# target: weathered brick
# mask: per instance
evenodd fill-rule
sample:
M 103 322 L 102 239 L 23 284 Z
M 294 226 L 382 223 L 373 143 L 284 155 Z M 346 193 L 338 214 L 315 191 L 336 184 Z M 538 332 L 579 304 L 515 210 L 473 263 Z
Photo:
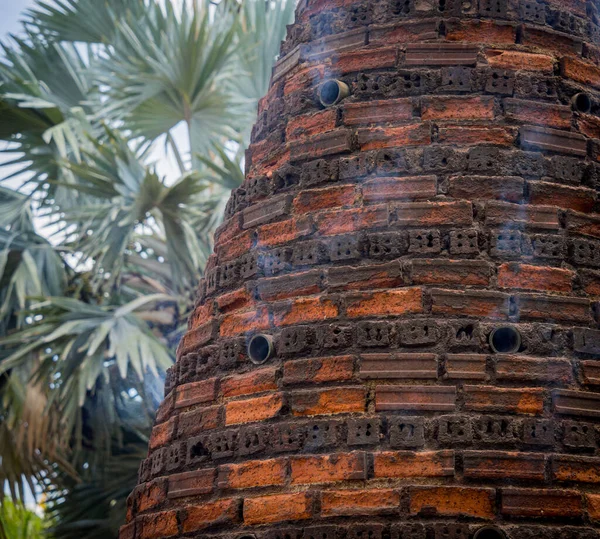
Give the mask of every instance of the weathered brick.
M 483 479 L 515 479 L 544 481 L 545 477 L 546 458 L 544 454 L 536 453 L 526 453 L 491 451 L 464 451 L 463 459 L 464 476 L 468 478 Z
M 423 312 L 423 307 L 422 290 L 419 288 L 408 288 L 406 289 L 401 289 L 378 292 L 366 292 L 353 294 L 346 297 L 346 312 L 349 317 L 354 318 L 373 316 L 399 316 L 409 314 L 415 314 Z
M 431 65 L 435 66 L 474 65 L 477 61 L 478 47 L 472 44 L 454 43 L 409 43 L 406 47 L 405 64 L 408 66 L 418 66 Z
M 353 480 L 365 480 L 367 477 L 367 467 L 366 454 L 362 452 L 354 452 L 352 453 L 337 453 L 333 455 L 305 456 L 296 456 L 290 458 L 291 479 L 291 484 L 314 484 Z
M 571 211 L 567 211 L 566 216 L 566 227 L 571 233 L 600 238 L 600 216 L 594 215 L 585 215 L 587 214 Z
M 247 208 L 242 212 L 243 224 L 243 228 L 252 228 L 278 218 L 288 213 L 291 205 L 291 197 L 285 194 L 270 198 Z
M 236 499 L 221 499 L 216 501 L 203 503 L 200 505 L 195 505 L 187 506 L 185 512 L 185 516 L 183 520 L 183 532 L 187 533 L 202 530 L 211 526 L 231 524 L 239 521 L 239 514 L 240 500 Z
M 217 379 L 215 378 L 205 380 L 188 384 L 180 385 L 176 391 L 175 408 L 180 408 L 202 403 L 210 403 L 215 400 L 217 388 Z
M 325 236 L 353 233 L 366 228 L 374 228 L 386 226 L 388 222 L 388 207 L 384 204 L 367 207 L 324 212 L 316 216 L 317 229 L 319 233 Z
M 185 334 L 178 349 L 178 358 L 186 354 L 194 351 L 198 348 L 211 342 L 215 337 L 219 326 L 216 320 L 211 317 L 209 320 Z
M 207 494 L 213 491 L 216 472 L 216 468 L 208 468 L 199 470 L 170 475 L 168 481 L 168 498 L 174 498 L 192 496 L 203 494 Z
M 233 464 L 223 465 L 219 467 L 217 483 L 220 488 L 240 489 L 255 488 L 271 486 L 280 486 L 284 484 L 286 473 L 286 463 L 285 459 L 269 459 L 267 460 L 261 460 L 247 461 L 240 464 Z
M 284 384 L 312 383 L 316 383 L 351 380 L 353 376 L 354 364 L 354 360 L 353 356 L 341 356 L 337 357 L 326 357 L 303 360 L 292 360 L 284 363 L 283 378 Z
M 546 151 L 551 151 L 564 154 L 585 157 L 587 154 L 587 139 L 582 135 L 575 133 L 542 127 L 528 125 L 520 128 L 520 140 L 522 148 Z
M 338 54 L 333 63 L 335 69 L 339 70 L 343 74 L 374 69 L 380 69 L 394 67 L 397 61 L 397 47 L 382 47 L 362 50 L 343 52 Z
M 155 425 L 152 430 L 149 443 L 150 451 L 169 443 L 174 437 L 177 426 L 177 417 L 171 417 L 168 421 Z
M 566 517 L 576 517 L 582 515 L 582 505 L 581 494 L 575 491 L 555 490 L 529 489 L 514 489 L 502 489 L 502 495 L 501 510 L 502 514 L 506 515 L 522 517 L 543 517 L 547 518 Z
M 446 290 L 435 289 L 431 290 L 432 306 L 432 313 L 438 314 L 465 315 L 479 317 L 503 319 L 508 317 L 510 310 L 509 300 L 511 296 L 499 292 L 481 291 Z
M 552 394 L 554 410 L 560 414 L 571 415 L 583 417 L 591 417 L 600 418 L 600 393 L 596 393 L 570 390 L 555 390 Z
M 335 129 L 337 118 L 337 109 L 331 108 L 311 114 L 302 115 L 295 117 L 289 118 L 286 128 L 286 141 L 290 142 L 293 141 L 306 138 L 317 134 Z
M 417 124 L 411 124 L 398 127 L 383 127 L 363 128 L 358 130 L 358 141 L 361 151 L 366 151 L 385 148 L 407 146 L 414 146 L 429 145 L 431 142 L 431 126 L 428 124 L 419 123 Z
M 573 280 L 575 275 L 573 271 L 560 268 L 556 268 L 530 265 L 517 263 L 504 263 L 498 269 L 498 286 L 502 288 L 511 288 L 544 291 L 561 292 L 568 292 L 572 291 Z
M 398 511 L 400 501 L 400 496 L 398 492 L 390 489 L 383 489 L 369 490 L 361 489 L 359 490 L 349 490 L 327 491 L 322 492 L 321 499 L 321 515 L 326 517 L 333 516 L 355 516 L 385 514 Z
M 237 313 L 233 313 L 223 317 L 220 326 L 220 335 L 223 337 L 230 337 L 239 335 L 251 331 L 268 329 L 270 325 L 268 313 L 266 307 L 259 307 L 255 310 Z
M 494 68 L 499 69 L 505 69 L 531 71 L 542 73 L 552 74 L 554 70 L 554 61 L 552 57 L 548 55 L 530 53 L 512 50 L 502 50 L 488 49 L 486 52 L 486 57 L 489 65 Z
M 586 504 L 589 515 L 591 519 L 596 520 L 600 520 L 600 494 L 592 494 L 590 493 L 585 495 L 586 499 Z
M 252 422 L 261 421 L 275 417 L 280 413 L 283 406 L 283 397 L 278 392 L 264 396 L 228 402 L 225 406 L 225 422 L 227 425 Z
M 589 361 L 582 361 L 580 365 L 581 369 L 582 378 L 585 384 L 597 386 L 600 386 L 600 362 L 591 360 Z
M 596 88 L 600 88 L 600 68 L 594 64 L 576 58 L 568 57 L 562 58 L 561 67 L 561 71 L 564 76 L 581 83 L 590 85 Z
M 186 438 L 207 430 L 216 429 L 220 424 L 220 406 L 212 406 L 210 407 L 202 408 L 179 414 L 178 427 L 178 438 Z
M 294 210 L 298 213 L 305 213 L 331 209 L 352 207 L 356 204 L 358 197 L 355 185 L 341 185 L 327 188 L 306 190 L 299 193 L 294 201 Z
M 374 453 L 374 478 L 405 478 L 442 477 L 454 475 L 454 451 L 423 452 L 417 453 L 405 451 L 390 451 L 384 452 Z
M 139 493 L 136 504 L 137 514 L 142 513 L 155 508 L 163 502 L 167 494 L 168 482 L 166 478 L 159 478 L 141 485 L 135 489 Z
M 228 376 L 221 381 L 221 394 L 226 398 L 241 396 L 270 391 L 277 389 L 276 372 L 276 368 L 269 367 L 256 370 L 243 374 Z
M 559 129 L 570 129 L 573 115 L 571 107 L 521 99 L 506 98 L 504 101 L 505 114 L 507 119 L 529 124 L 535 124 L 542 125 Z
M 511 44 L 515 43 L 516 37 L 516 27 L 511 24 L 484 20 L 472 20 L 455 18 L 448 21 L 446 31 L 446 39 L 450 41 L 471 42 L 479 42 L 499 44 Z
M 552 474 L 553 478 L 560 481 L 577 482 L 595 484 L 600 483 L 600 459 L 596 457 L 581 457 L 561 455 L 552 455 Z
M 136 525 L 136 536 L 140 539 L 160 539 L 174 536 L 178 534 L 177 511 L 171 510 L 138 517 Z
M 377 411 L 398 410 L 439 411 L 454 411 L 456 404 L 456 388 L 452 386 L 407 386 L 377 385 L 375 392 L 375 406 Z
M 309 159 L 314 159 L 325 156 L 330 155 L 349 152 L 352 148 L 352 133 L 348 130 L 339 128 L 328 132 L 316 135 L 306 140 L 296 141 L 291 144 L 290 149 L 291 160 L 295 161 Z
M 375 353 L 373 354 L 362 354 L 360 365 L 360 377 L 366 379 L 437 379 L 438 362 L 436 354 L 426 353 Z
M 559 229 L 558 211 L 555 207 L 547 206 L 531 206 L 527 205 L 513 204 L 506 202 L 488 202 L 486 205 L 486 224 L 496 226 L 510 226 L 511 229 L 517 226 L 545 229 Z
M 489 144 L 507 146 L 511 146 L 515 143 L 518 133 L 518 128 L 510 126 L 502 126 L 495 127 L 488 125 L 454 125 L 445 123 L 438 126 L 437 137 L 437 142 L 442 143 L 460 145 Z
M 254 242 L 254 231 L 250 230 L 248 230 L 229 241 L 220 244 L 215 247 L 215 249 L 218 254 L 219 260 L 223 262 L 238 258 L 250 250 Z
M 575 187 L 546 182 L 528 182 L 529 202 L 536 205 L 552 205 L 581 212 L 592 212 L 595 206 L 597 199 L 597 194 L 594 190 L 583 187 Z
M 444 226 L 451 224 L 454 226 L 468 226 L 472 224 L 473 217 L 471 204 L 464 201 L 457 201 L 455 202 L 423 202 L 403 203 L 395 204 L 394 207 L 396 215 L 396 223 L 400 225 L 425 227 Z
M 413 487 L 409 488 L 410 506 L 410 513 L 413 515 L 433 513 L 444 516 L 468 516 L 480 518 L 491 518 L 495 515 L 494 507 L 495 489 L 459 487 L 424 487 Z
M 343 108 L 343 123 L 348 126 L 381 123 L 406 121 L 411 120 L 413 116 L 413 101 L 409 98 L 404 98 L 400 99 L 376 100 L 371 100 L 364 102 L 346 103 Z
M 358 412 L 364 412 L 366 404 L 366 392 L 365 388 L 359 387 L 348 387 L 344 387 L 306 391 L 298 391 L 291 393 L 290 397 L 291 409 L 294 416 L 302 416 L 329 415 L 335 414 Z
M 479 119 L 492 120 L 494 117 L 494 98 L 489 96 L 478 96 L 474 97 L 466 96 L 436 96 L 434 97 L 424 97 L 421 101 L 422 110 L 421 115 L 423 120 L 475 120 Z
M 520 177 L 506 176 L 452 176 L 448 182 L 448 194 L 454 198 L 471 200 L 482 199 L 492 199 L 502 200 L 510 202 L 520 202 L 523 198 L 525 185 L 525 181 Z
M 247 310 L 252 306 L 254 299 L 246 288 L 240 288 L 222 295 L 216 298 L 215 301 L 221 313 L 227 313 L 242 310 Z
M 401 267 L 399 261 L 389 262 L 391 263 L 351 267 L 347 266 L 333 267 L 328 270 L 328 284 L 331 289 L 341 289 L 352 290 L 386 288 L 395 288 L 404 284 L 404 279 Z
M 439 33 L 435 20 L 424 20 L 420 21 L 397 22 L 392 24 L 382 25 L 372 25 L 369 29 L 369 43 L 375 45 L 403 44 L 413 42 L 429 39 L 436 39 Z
M 290 301 L 275 304 L 273 308 L 274 314 L 274 322 L 277 327 L 311 322 L 323 321 L 336 318 L 339 313 L 339 309 L 332 299 L 319 296 L 313 296 L 315 297 L 301 298 Z
M 268 301 L 311 295 L 319 292 L 322 287 L 322 274 L 318 269 L 284 276 L 258 280 L 256 287 L 257 292 L 261 300 Z
M 308 217 L 307 216 L 295 217 L 279 222 L 258 227 L 256 231 L 258 240 L 257 247 L 270 247 L 280 245 L 300 238 L 309 236 L 313 230 L 312 220 Z
M 465 410 L 481 412 L 509 412 L 525 414 L 538 415 L 542 413 L 544 405 L 544 392 L 542 389 L 532 388 L 518 389 L 510 388 L 499 388 L 491 386 L 464 386 L 464 406 Z
M 243 519 L 245 524 L 250 526 L 266 524 L 278 522 L 304 520 L 312 517 L 312 508 L 313 502 L 311 494 L 303 491 L 297 493 L 283 494 L 249 498 L 244 499 L 243 514 Z
M 486 356 L 479 354 L 447 354 L 445 364 L 445 379 L 484 380 L 487 378 L 486 369 Z
M 436 284 L 474 286 L 485 286 L 489 285 L 491 274 L 491 267 L 486 261 L 464 260 L 428 259 L 415 259 L 410 264 L 410 276 L 413 284 L 425 285 L 430 284 Z
M 534 382 L 547 383 L 551 382 L 567 384 L 573 381 L 573 369 L 570 361 L 565 359 L 553 358 L 548 358 L 540 359 L 531 357 L 504 355 L 498 355 L 496 358 L 496 371 L 498 380 L 522 380 Z
M 437 182 L 435 176 L 420 176 L 414 177 L 394 178 L 396 177 L 377 178 L 362 183 L 363 200 L 368 203 L 383 202 L 397 200 L 418 200 L 431 198 L 437 195 Z
M 517 300 L 520 316 L 533 319 L 539 319 L 548 322 L 552 320 L 571 322 L 591 322 L 591 307 L 589 299 L 570 297 L 566 298 L 554 296 L 530 295 L 520 295 Z

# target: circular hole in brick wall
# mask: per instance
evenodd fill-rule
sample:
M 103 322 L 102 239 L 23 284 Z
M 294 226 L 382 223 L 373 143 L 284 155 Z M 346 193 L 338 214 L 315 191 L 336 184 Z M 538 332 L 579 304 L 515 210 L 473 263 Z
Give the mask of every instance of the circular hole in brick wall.
M 494 329 L 489 336 L 489 342 L 493 351 L 497 353 L 514 353 L 519 351 L 522 342 L 520 333 L 516 328 L 509 326 L 502 326 Z
M 480 529 L 474 534 L 473 539 L 506 539 L 507 537 L 505 533 L 501 530 L 495 527 L 485 527 Z
M 273 340 L 271 336 L 262 334 L 257 334 L 251 338 L 248 344 L 247 350 L 250 360 L 255 364 L 263 364 L 270 358 L 273 352 Z
M 319 87 L 319 99 L 321 104 L 325 107 L 333 106 L 349 95 L 349 87 L 344 82 L 334 79 L 326 81 Z
M 592 102 L 591 98 L 588 94 L 584 93 L 579 93 L 574 95 L 572 99 L 572 105 L 574 109 L 578 112 L 583 113 L 589 113 L 592 108 Z

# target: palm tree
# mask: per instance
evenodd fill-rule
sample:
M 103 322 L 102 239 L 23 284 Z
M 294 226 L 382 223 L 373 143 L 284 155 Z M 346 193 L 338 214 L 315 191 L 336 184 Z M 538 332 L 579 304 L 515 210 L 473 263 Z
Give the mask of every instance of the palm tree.
M 126 497 L 135 485 L 138 465 L 145 453 L 154 414 L 162 396 L 163 379 L 194 302 L 195 288 L 212 248 L 212 237 L 230 190 L 241 184 L 243 156 L 258 100 L 267 89 L 271 66 L 294 10 L 294 0 L 182 0 L 179 7 L 161 0 L 41 0 L 25 14 L 22 32 L 0 46 L 0 197 L 0 481 L 16 501 L 24 498 L 26 491 L 42 492 L 52 523 L 51 536 L 61 538 L 115 537 L 124 517 Z

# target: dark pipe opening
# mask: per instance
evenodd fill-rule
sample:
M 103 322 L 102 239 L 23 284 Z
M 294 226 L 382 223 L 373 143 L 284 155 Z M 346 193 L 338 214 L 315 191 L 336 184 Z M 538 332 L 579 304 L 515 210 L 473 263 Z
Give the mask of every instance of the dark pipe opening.
M 474 534 L 473 539 L 506 539 L 506 534 L 501 530 L 497 528 L 493 527 L 485 527 L 480 529 Z
M 336 104 L 349 94 L 349 89 L 346 83 L 333 79 L 327 81 L 322 84 L 319 90 L 319 99 L 322 105 L 325 107 L 331 106 Z
M 272 337 L 268 335 L 259 334 L 252 337 L 248 344 L 247 350 L 250 360 L 255 364 L 261 364 L 266 362 L 271 357 L 273 350 L 273 344 Z
M 572 103 L 573 107 L 577 112 L 584 113 L 590 113 L 592 106 L 592 101 L 589 95 L 585 93 L 579 93 L 572 97 Z
M 489 343 L 493 351 L 497 353 L 514 353 L 520 350 L 522 340 L 520 333 L 516 328 L 508 326 L 502 326 L 493 330 L 489 337 Z

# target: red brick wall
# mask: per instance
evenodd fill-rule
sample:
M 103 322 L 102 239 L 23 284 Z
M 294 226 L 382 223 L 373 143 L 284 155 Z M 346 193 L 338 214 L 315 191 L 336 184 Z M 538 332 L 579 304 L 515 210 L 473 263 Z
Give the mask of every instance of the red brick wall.
M 274 70 L 270 91 L 260 104 L 243 186 L 233 192 L 175 367 L 168 374 L 166 394 L 131 503 L 121 539 L 159 539 L 171 537 L 239 537 L 253 533 L 259 539 L 466 539 L 484 524 L 498 524 L 511 539 L 600 538 L 600 215 L 597 197 L 600 175 L 600 8 L 590 0 L 302 0 Z M 502 323 L 518 328 L 524 344 L 516 354 L 493 354 L 487 336 Z M 246 355 L 247 339 L 258 331 L 273 336 L 276 354 L 264 365 L 254 366 Z M 315 98 L 321 81 L 337 77 L 350 86 L 350 97 L 324 110 Z M 583 91 L 593 100 L 590 115 L 574 111 L 570 98 Z

